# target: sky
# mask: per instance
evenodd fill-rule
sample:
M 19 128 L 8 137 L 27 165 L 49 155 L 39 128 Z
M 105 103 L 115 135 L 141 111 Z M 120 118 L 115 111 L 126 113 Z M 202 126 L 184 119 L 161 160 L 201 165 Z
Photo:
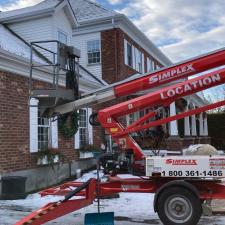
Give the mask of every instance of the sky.
M 138 28 L 144 32 L 149 39 L 153 41 L 173 62 L 176 62 L 190 58 L 225 46 L 225 8 L 224 6 L 225 0 L 93 0 L 109 9 L 112 9 L 124 14 L 130 18 Z M 0 0 L 0 10 L 4 11 L 23 7 L 30 6 L 41 1 L 42 0 Z
M 134 24 L 155 44 L 174 62 L 178 62 L 214 50 L 225 47 L 225 8 L 224 6 L 225 0 L 92 0 L 101 4 L 107 8 L 112 9 L 124 14 L 131 19 Z M 43 0 L 0 0 L 0 10 L 5 11 L 30 6 Z

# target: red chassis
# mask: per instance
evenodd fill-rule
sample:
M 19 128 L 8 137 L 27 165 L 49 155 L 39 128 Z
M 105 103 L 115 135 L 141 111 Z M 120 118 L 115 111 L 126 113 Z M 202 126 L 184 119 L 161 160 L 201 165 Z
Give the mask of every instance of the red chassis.
M 41 224 L 82 208 L 93 203 L 94 198 L 121 192 L 156 193 L 155 201 L 154 205 L 157 212 L 162 209 L 157 209 L 158 199 L 164 193 L 168 190 L 172 191 L 177 190 L 185 190 L 184 199 L 188 195 L 192 195 L 192 200 L 194 197 L 194 202 L 201 203 L 205 200 L 218 199 L 225 199 L 225 185 L 221 181 L 212 179 L 208 180 L 184 178 L 162 177 L 156 173 L 155 176 L 135 179 L 119 179 L 118 177 L 110 178 L 109 182 L 97 184 L 96 180 L 92 179 L 85 183 L 69 182 L 57 187 L 51 188 L 41 192 L 41 196 L 48 195 L 61 195 L 65 196 L 65 200 L 55 203 L 51 203 L 32 213 L 15 224 L 17 225 L 36 224 Z M 178 99 L 215 86 L 225 83 L 225 69 L 221 69 L 201 76 L 193 79 L 183 81 L 168 87 L 161 88 L 157 91 L 126 101 L 104 109 L 98 112 L 98 119 L 101 124 L 119 145 L 123 151 L 128 149 L 133 151 L 136 162 L 146 159 L 141 149 L 130 135 L 130 133 L 156 126 L 196 114 L 225 105 L 225 101 L 218 102 L 162 119 L 151 122 L 147 122 L 149 118 L 153 117 L 158 111 L 153 111 L 133 123 L 133 124 L 125 128 L 119 121 L 119 117 L 138 111 L 146 107 L 167 107 L 173 102 Z M 141 90 L 144 90 L 164 84 L 168 82 L 182 79 L 203 71 L 223 65 L 225 61 L 225 50 L 223 49 L 216 52 L 167 68 L 155 72 L 140 78 L 117 85 L 113 89 L 113 95 L 116 97 L 125 96 Z M 195 217 L 189 224 L 196 225 L 199 218 Z M 74 196 L 82 197 L 78 199 L 70 199 Z M 164 224 L 181 224 L 179 223 L 165 223 L 164 219 Z M 181 194 L 175 198 L 179 200 Z M 162 212 L 160 219 L 163 219 Z
M 97 179 L 90 179 L 86 188 L 71 197 L 79 196 L 79 199 L 75 199 L 50 203 L 39 209 L 33 212 L 21 220 L 14 225 L 26 225 L 30 224 L 35 225 L 39 225 L 44 223 L 55 219 L 80 209 L 89 205 L 93 204 L 94 200 L 97 196 L 96 189 L 97 183 Z M 157 193 L 162 187 L 165 188 L 171 183 L 173 186 L 173 182 L 177 182 L 177 180 L 170 178 L 161 178 L 156 176 L 149 179 L 135 178 L 125 179 L 121 179 L 118 177 L 111 177 L 108 182 L 99 184 L 99 197 L 109 196 L 109 195 L 121 192 L 144 193 Z M 182 182 L 189 184 L 198 191 L 198 196 L 202 201 L 206 200 L 217 199 L 225 199 L 225 184 L 218 181 L 212 181 L 190 180 L 187 182 L 182 180 L 179 185 L 183 187 Z M 69 182 L 62 185 L 52 188 L 40 192 L 41 196 L 52 195 L 58 195 L 65 196 L 71 192 L 71 188 L 80 187 L 84 184 L 83 183 L 75 182 Z M 155 209 L 157 206 L 155 203 Z

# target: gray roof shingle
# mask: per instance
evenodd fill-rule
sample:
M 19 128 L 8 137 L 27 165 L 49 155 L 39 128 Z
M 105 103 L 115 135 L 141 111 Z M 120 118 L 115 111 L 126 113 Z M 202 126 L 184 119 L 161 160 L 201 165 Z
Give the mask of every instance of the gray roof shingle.
M 115 11 L 104 8 L 103 6 L 89 0 L 69 0 L 72 7 L 75 13 L 77 19 L 80 23 L 95 19 L 105 18 L 106 17 L 110 17 L 118 14 L 120 13 L 115 12 Z
M 8 11 L 0 12 L 0 20 L 5 19 L 3 20 L 8 19 L 22 15 L 24 15 L 38 12 L 43 10 L 44 11 L 49 9 L 53 9 L 63 0 L 46 0 L 42 2 L 33 6 L 28 7 L 14 10 Z

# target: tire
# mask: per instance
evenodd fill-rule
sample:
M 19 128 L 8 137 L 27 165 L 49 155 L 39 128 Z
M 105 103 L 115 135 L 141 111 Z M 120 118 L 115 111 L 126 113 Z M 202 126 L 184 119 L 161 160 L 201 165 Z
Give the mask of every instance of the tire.
M 163 190 L 158 199 L 157 210 L 158 208 L 158 215 L 160 219 L 163 223 L 165 225 L 196 225 L 199 221 L 200 218 L 202 214 L 202 207 L 200 199 L 190 190 L 180 187 L 170 187 L 169 189 Z
M 90 115 L 89 120 L 90 125 L 95 126 L 100 126 L 101 125 L 98 121 L 98 114 L 96 113 L 94 113 Z

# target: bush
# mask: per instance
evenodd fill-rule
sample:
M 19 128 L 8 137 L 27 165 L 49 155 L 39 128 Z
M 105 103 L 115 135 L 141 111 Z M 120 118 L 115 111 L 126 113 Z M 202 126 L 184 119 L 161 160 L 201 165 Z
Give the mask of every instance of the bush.
M 217 113 L 213 114 L 208 114 L 208 127 L 209 135 L 212 139 L 211 140 L 212 145 L 216 147 L 217 149 L 221 150 L 225 150 L 225 113 Z

